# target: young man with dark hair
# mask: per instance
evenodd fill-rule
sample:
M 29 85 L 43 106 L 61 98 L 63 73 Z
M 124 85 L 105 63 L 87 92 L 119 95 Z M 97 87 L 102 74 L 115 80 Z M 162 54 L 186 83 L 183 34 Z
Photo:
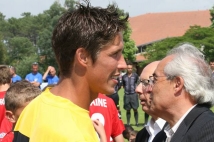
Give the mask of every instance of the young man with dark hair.
M 119 82 L 115 79 L 120 75 L 120 71 L 127 67 L 122 53 L 123 49 L 123 39 L 122 32 L 126 27 L 128 16 L 123 16 L 123 20 L 114 6 L 109 8 L 91 7 L 89 2 L 87 0 L 85 4 L 78 4 L 75 10 L 66 12 L 59 20 L 53 32 L 52 41 L 52 47 L 56 57 L 60 72 L 60 80 L 57 85 L 50 89 L 47 88 L 44 92 L 30 103 L 24 110 L 20 116 L 15 128 L 15 135 L 14 142 L 20 142 L 33 141 L 38 142 L 42 141 L 61 142 L 79 141 L 84 142 L 97 142 L 99 141 L 89 116 L 89 108 L 90 104 L 98 95 L 98 93 L 109 94 L 113 94 L 115 85 Z M 31 121 L 28 125 L 24 124 Z

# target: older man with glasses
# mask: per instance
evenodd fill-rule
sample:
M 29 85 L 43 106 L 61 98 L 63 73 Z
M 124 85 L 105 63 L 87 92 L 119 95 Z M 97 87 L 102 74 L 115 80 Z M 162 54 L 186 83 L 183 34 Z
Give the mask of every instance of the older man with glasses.
M 138 93 L 140 101 L 140 103 L 142 106 L 142 110 L 146 113 L 148 113 L 151 117 L 151 118 L 142 130 L 139 131 L 136 137 L 135 142 L 164 142 L 166 138 L 166 134 L 164 133 L 163 129 L 166 123 L 166 121 L 160 118 L 156 115 L 156 112 L 151 111 L 150 106 L 151 108 L 151 104 L 150 93 L 147 88 L 153 81 L 153 77 L 152 75 L 157 66 L 159 62 L 160 61 L 154 61 L 146 66 L 143 70 L 140 76 L 140 82 L 137 87 L 136 89 L 136 93 Z
M 155 112 L 160 117 L 165 120 L 169 123 L 165 130 L 167 137 L 166 142 L 214 142 L 214 115 L 210 108 L 214 103 L 214 83 L 211 79 L 212 72 L 207 63 L 204 59 L 204 55 L 194 46 L 188 43 L 179 45 L 178 47 L 172 49 L 164 59 L 160 61 L 153 75 L 154 79 L 151 86 L 147 88 L 151 93 L 151 110 Z

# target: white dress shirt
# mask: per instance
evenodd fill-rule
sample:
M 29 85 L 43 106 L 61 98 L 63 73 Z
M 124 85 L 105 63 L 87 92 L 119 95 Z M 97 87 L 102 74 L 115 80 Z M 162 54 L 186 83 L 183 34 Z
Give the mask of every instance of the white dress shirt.
M 166 133 L 167 139 L 166 137 L 166 142 L 170 142 L 172 137 L 177 130 L 181 123 L 188 114 L 197 104 L 196 104 L 189 109 L 188 110 L 176 123 L 171 129 L 169 124 L 165 127 L 164 132 Z
M 166 122 L 166 121 L 160 118 L 159 118 L 155 121 L 152 119 L 149 121 L 145 127 L 146 127 L 146 129 L 150 136 L 148 140 L 148 142 L 152 142 L 152 141 L 156 135 L 157 134 L 161 131 L 164 126 Z

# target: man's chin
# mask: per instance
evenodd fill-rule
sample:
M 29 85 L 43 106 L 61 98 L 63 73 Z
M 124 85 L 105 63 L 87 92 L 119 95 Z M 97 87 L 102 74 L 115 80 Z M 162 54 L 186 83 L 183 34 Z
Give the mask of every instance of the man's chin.
M 149 107 L 142 106 L 142 110 L 147 113 L 149 109 L 147 108 Z
M 113 89 L 109 89 L 102 92 L 104 93 L 101 94 L 110 95 L 114 94 L 114 91 L 115 93 L 114 87 Z M 100 93 L 101 93 L 101 92 L 100 91 Z

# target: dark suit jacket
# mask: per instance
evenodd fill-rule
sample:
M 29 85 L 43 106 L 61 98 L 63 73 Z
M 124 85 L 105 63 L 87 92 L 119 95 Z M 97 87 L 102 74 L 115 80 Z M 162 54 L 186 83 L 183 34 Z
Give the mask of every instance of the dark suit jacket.
M 177 130 L 173 136 L 171 140 L 171 142 L 214 142 L 214 115 L 213 113 L 206 104 L 202 105 L 198 105 L 194 107 L 184 119 L 181 123 Z
M 149 136 L 150 136 L 145 127 L 143 129 L 138 132 L 136 137 L 135 142 L 148 142 Z
M 145 127 L 143 129 L 138 132 L 136 137 L 135 142 L 148 142 L 148 140 L 150 136 Z M 164 129 L 166 125 L 166 123 L 163 128 L 154 138 L 152 142 L 165 142 L 166 136 L 165 131 L 164 133 Z

